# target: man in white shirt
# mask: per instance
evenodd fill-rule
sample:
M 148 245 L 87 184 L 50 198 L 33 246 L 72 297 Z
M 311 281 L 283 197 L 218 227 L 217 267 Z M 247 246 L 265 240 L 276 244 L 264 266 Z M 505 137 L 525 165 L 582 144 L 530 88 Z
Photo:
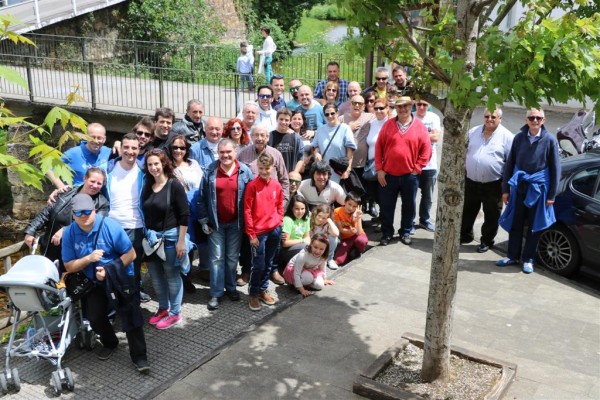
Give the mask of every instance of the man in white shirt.
M 132 132 L 125 135 L 122 139 L 120 150 L 121 156 L 109 162 L 108 169 L 107 192 L 110 203 L 110 209 L 109 216 L 117 221 L 124 229 L 131 241 L 136 254 L 134 265 L 135 282 L 141 284 L 141 264 L 144 254 L 142 246 L 142 241 L 144 237 L 144 224 L 141 206 L 141 197 L 145 176 L 138 164 L 138 156 L 140 147 L 137 135 Z M 141 301 L 146 302 L 151 299 L 148 295 L 141 291 Z
M 428 231 L 435 232 L 435 224 L 431 221 L 430 214 L 433 196 L 433 190 L 435 186 L 438 171 L 437 158 L 437 143 L 441 135 L 441 126 L 440 119 L 434 112 L 428 111 L 430 104 L 426 101 L 420 98 L 415 104 L 417 110 L 412 114 L 422 122 L 428 130 L 432 148 L 432 153 L 430 161 L 423 169 L 419 177 L 419 187 L 421 191 L 421 198 L 419 206 L 419 222 L 418 226 Z

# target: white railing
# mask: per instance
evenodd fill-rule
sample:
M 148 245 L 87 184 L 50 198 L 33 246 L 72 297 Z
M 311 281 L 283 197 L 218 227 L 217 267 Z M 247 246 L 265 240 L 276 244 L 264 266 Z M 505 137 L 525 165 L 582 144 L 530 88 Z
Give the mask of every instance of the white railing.
M 124 0 L 28 0 L 16 4 L 6 5 L 8 0 L 2 0 L 2 7 L 0 7 L 0 15 L 11 15 L 19 20 L 23 23 L 13 27 L 13 30 L 19 33 L 27 32 L 39 29 L 45 26 L 76 17 L 80 15 L 104 8 L 123 2 Z

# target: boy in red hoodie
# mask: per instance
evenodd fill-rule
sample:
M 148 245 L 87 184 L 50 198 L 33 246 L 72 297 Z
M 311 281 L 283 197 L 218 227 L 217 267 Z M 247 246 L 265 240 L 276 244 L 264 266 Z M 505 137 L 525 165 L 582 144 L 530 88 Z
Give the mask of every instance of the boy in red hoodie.
M 274 162 L 273 158 L 270 154 L 264 153 L 259 156 L 257 162 L 259 176 L 247 185 L 244 196 L 244 206 L 245 228 L 250 241 L 252 253 L 252 266 L 249 285 L 249 308 L 253 311 L 259 311 L 261 307 L 260 301 L 272 306 L 276 301 L 268 294 L 269 278 L 273 263 L 280 247 L 281 235 L 281 227 L 284 215 L 283 204 L 284 199 L 282 187 L 278 181 L 271 179 L 271 172 Z

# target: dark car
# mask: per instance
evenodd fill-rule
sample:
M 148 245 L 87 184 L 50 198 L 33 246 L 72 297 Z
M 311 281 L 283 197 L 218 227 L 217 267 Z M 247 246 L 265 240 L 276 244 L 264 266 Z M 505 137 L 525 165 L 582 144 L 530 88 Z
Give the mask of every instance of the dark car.
M 547 268 L 561 275 L 568 276 L 578 271 L 582 263 L 595 268 L 600 268 L 600 151 L 594 150 L 583 154 L 567 158 L 562 160 L 562 173 L 557 195 L 554 206 L 557 222 L 541 234 L 538 249 L 538 261 Z

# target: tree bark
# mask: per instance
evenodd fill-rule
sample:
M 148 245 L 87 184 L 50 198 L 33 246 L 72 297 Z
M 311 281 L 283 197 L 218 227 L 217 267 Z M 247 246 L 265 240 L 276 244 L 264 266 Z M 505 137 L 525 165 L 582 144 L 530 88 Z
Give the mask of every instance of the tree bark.
M 465 166 L 467 135 L 472 109 L 467 105 L 455 105 L 451 99 L 447 102 L 444 114 L 444 133 L 440 171 L 438 182 L 438 197 L 436 230 L 434 240 L 424 346 L 424 357 L 421 374 L 422 379 L 428 382 L 448 380 L 450 372 L 450 346 L 455 295 L 456 291 L 460 233 L 464 192 Z M 477 29 L 478 25 L 477 16 L 470 15 L 471 1 L 457 1 L 457 25 L 456 38 L 465 45 L 457 48 L 454 53 L 454 59 L 465 59 L 463 74 L 470 74 L 475 61 Z M 456 85 L 461 75 L 453 75 L 450 91 Z

